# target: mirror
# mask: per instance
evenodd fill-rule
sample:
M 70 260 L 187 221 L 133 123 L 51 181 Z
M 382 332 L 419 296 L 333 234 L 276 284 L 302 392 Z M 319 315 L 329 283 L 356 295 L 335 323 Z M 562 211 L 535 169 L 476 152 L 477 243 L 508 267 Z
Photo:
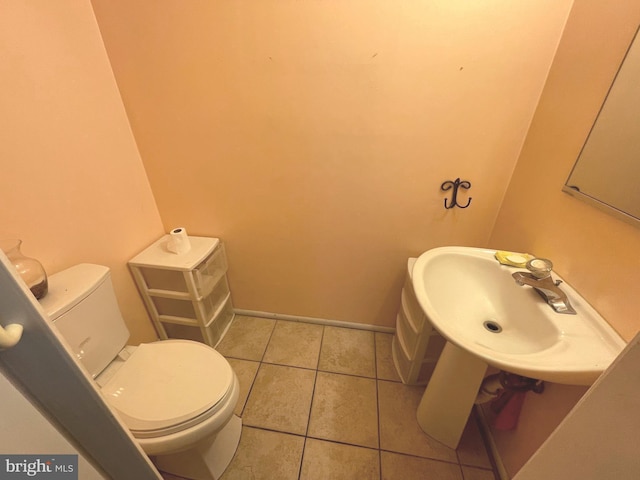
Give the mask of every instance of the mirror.
M 624 59 L 573 169 L 562 190 L 597 207 L 605 210 L 628 222 L 640 225 L 640 42 L 637 31 L 635 37 Z

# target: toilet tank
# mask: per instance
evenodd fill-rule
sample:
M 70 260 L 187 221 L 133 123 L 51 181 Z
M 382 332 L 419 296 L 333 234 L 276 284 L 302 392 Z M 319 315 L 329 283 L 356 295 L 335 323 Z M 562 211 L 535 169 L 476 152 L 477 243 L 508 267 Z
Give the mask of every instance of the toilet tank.
M 116 300 L 108 267 L 91 264 L 81 264 L 49 276 L 49 292 L 40 302 L 45 311 L 49 316 L 57 329 L 70 346 L 77 358 L 90 374 L 94 378 L 114 359 L 126 344 L 129 334 Z

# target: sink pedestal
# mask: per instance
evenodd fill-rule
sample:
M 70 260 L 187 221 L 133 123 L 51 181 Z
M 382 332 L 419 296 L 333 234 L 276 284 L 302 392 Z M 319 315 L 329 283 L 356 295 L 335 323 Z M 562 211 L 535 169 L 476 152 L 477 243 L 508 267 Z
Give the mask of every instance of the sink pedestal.
M 473 406 L 488 365 L 484 361 L 447 341 L 418 407 L 417 414 L 418 423 L 424 432 L 433 438 L 451 448 L 457 448 L 460 439 Z

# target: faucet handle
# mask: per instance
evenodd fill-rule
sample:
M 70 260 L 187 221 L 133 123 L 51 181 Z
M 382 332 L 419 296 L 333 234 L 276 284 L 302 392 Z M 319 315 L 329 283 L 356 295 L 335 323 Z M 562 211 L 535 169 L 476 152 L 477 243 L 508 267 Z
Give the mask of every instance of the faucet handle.
M 536 278 L 543 279 L 549 277 L 551 273 L 553 267 L 553 263 L 549 260 L 544 258 L 535 258 L 530 260 L 526 263 L 526 267 Z

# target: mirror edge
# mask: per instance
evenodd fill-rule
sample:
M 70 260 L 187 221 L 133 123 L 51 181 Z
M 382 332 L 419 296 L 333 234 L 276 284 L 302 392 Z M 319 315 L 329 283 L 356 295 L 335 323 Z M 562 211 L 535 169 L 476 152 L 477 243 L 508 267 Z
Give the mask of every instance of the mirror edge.
M 562 191 L 610 215 L 624 222 L 640 228 L 640 219 L 614 207 L 576 190 L 576 189 L 565 184 L 562 188 Z

